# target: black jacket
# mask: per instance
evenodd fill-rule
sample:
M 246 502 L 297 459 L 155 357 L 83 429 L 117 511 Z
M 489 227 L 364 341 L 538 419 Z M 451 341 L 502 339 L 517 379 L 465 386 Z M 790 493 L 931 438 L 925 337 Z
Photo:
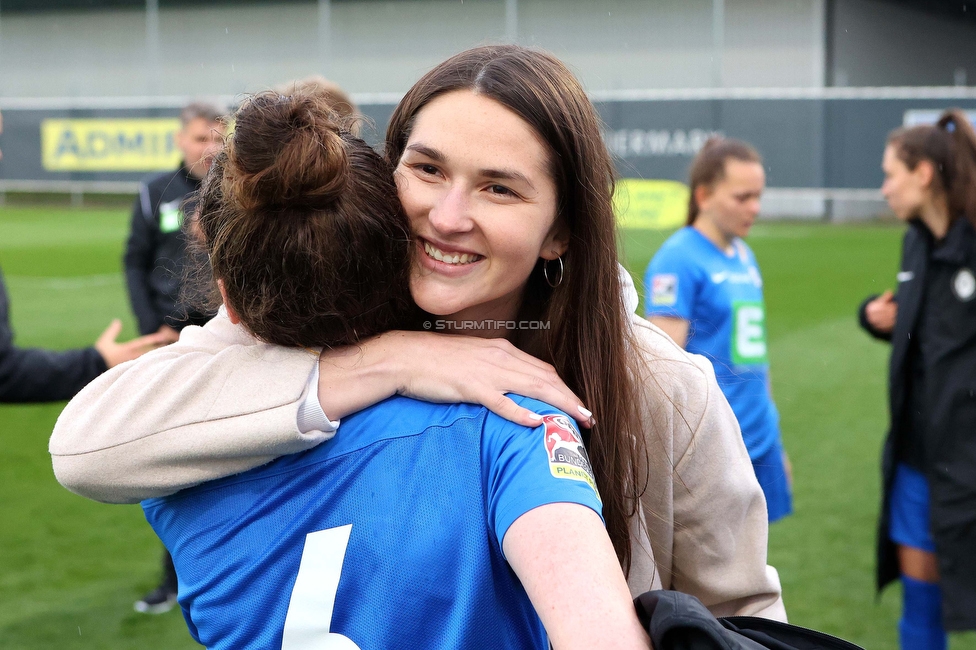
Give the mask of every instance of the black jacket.
M 131 305 L 138 322 L 140 334 L 156 332 L 162 324 L 166 324 L 178 330 L 190 324 L 202 325 L 210 318 L 187 308 L 179 302 L 180 289 L 187 260 L 186 241 L 181 227 L 184 215 L 192 213 L 194 194 L 202 181 L 192 178 L 182 166 L 178 170 L 151 177 L 142 184 L 133 208 L 130 234 L 124 257 L 124 264 Z
M 879 525 L 877 582 L 879 590 L 899 575 L 894 545 L 888 539 L 888 506 L 895 464 L 910 448 L 922 452 L 920 466 L 930 485 L 932 535 L 935 539 L 944 603 L 944 625 L 949 630 L 976 629 L 976 232 L 965 217 L 954 221 L 941 245 L 937 247 L 928 228 L 914 220 L 905 234 L 897 295 L 898 309 L 895 329 L 889 337 L 872 329 L 865 319 L 865 309 L 872 296 L 860 306 L 860 323 L 869 333 L 892 344 L 889 381 L 890 428 L 883 454 L 884 495 Z M 924 377 L 924 391 L 915 403 L 924 415 L 924 434 L 911 446 L 905 434 L 911 422 L 907 415 L 909 374 L 916 365 Z M 911 344 L 913 334 L 922 347 Z M 923 322 L 925 331 L 920 338 L 918 334 Z
M 9 319 L 9 303 L 5 284 L 0 273 L 0 402 L 9 403 L 40 402 L 66 400 L 72 397 L 92 380 L 108 368 L 100 354 L 93 348 L 89 348 L 59 352 L 39 349 L 24 349 L 15 347 Z

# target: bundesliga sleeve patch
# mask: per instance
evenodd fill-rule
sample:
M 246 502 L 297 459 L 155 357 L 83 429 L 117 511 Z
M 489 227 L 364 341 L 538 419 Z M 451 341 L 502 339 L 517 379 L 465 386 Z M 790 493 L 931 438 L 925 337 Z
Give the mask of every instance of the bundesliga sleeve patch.
M 676 303 L 678 280 L 677 276 L 673 274 L 657 274 L 652 277 L 651 303 L 654 305 L 667 306 L 672 306 Z
M 575 480 L 587 483 L 599 497 L 594 475 L 588 455 L 580 435 L 569 418 L 563 415 L 544 415 L 543 419 L 544 431 L 544 442 L 551 474 L 557 478 Z

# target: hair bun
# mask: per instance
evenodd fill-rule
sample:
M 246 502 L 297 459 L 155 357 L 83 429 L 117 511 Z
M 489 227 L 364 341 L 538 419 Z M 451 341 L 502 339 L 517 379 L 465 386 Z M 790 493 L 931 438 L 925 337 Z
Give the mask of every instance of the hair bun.
M 224 195 L 234 198 L 241 209 L 252 211 L 273 210 L 283 208 L 316 210 L 326 208 L 337 200 L 347 185 L 348 167 L 346 146 L 338 126 L 332 118 L 327 100 L 313 93 L 297 93 L 285 96 L 272 92 L 264 92 L 251 97 L 237 112 L 235 129 L 228 146 L 225 181 L 229 185 Z

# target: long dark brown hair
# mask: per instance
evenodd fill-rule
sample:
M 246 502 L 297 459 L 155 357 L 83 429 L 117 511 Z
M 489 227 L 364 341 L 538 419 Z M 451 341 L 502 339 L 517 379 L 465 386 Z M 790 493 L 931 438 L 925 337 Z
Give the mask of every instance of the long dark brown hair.
M 527 332 L 515 341 L 519 347 L 554 366 L 560 376 L 593 411 L 596 422 L 590 434 L 589 451 L 603 503 L 606 526 L 624 571 L 628 571 L 631 557 L 629 518 L 635 514 L 640 493 L 644 439 L 632 358 L 628 353 L 630 327 L 626 319 L 618 273 L 615 218 L 612 208 L 614 169 L 601 135 L 599 116 L 577 80 L 559 60 L 545 52 L 509 45 L 474 48 L 452 57 L 433 69 L 410 89 L 393 113 L 386 137 L 386 155 L 396 165 L 404 152 L 416 115 L 433 99 L 450 91 L 469 90 L 498 102 L 528 123 L 547 145 L 551 173 L 558 191 L 558 214 L 570 233 L 562 281 L 554 290 L 544 281 L 541 258 L 528 281 L 519 318 L 548 321 L 550 329 Z
M 928 160 L 934 166 L 933 191 L 946 197 L 950 223 L 964 215 L 976 228 L 976 133 L 961 109 L 949 109 L 943 113 L 935 125 L 920 125 L 896 129 L 888 137 L 888 145 L 894 147 L 898 157 L 910 170 L 914 170 L 921 161 Z
M 692 225 L 696 220 L 700 211 L 700 207 L 695 196 L 695 192 L 698 187 L 713 187 L 725 178 L 726 168 L 726 163 L 729 159 L 744 162 L 762 163 L 762 158 L 756 149 L 744 141 L 718 136 L 713 136 L 708 139 L 693 160 L 689 170 L 689 184 L 690 194 L 687 221 L 687 225 Z
M 329 98 L 312 90 L 298 90 L 285 97 L 274 92 L 261 93 L 247 99 L 237 112 L 235 130 L 203 183 L 196 219 L 214 277 L 224 284 L 228 304 L 252 333 L 264 341 L 287 346 L 313 347 L 346 345 L 405 324 L 409 301 L 409 228 L 398 201 L 391 167 L 371 146 L 337 126 Z

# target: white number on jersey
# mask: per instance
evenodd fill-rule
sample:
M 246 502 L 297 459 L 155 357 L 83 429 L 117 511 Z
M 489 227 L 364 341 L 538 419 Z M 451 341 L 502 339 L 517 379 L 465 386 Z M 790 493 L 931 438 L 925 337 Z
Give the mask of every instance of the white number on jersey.
M 345 636 L 329 632 L 345 554 L 352 528 L 352 524 L 307 534 L 296 580 L 290 599 L 283 632 L 282 650 L 361 650 L 354 642 Z

